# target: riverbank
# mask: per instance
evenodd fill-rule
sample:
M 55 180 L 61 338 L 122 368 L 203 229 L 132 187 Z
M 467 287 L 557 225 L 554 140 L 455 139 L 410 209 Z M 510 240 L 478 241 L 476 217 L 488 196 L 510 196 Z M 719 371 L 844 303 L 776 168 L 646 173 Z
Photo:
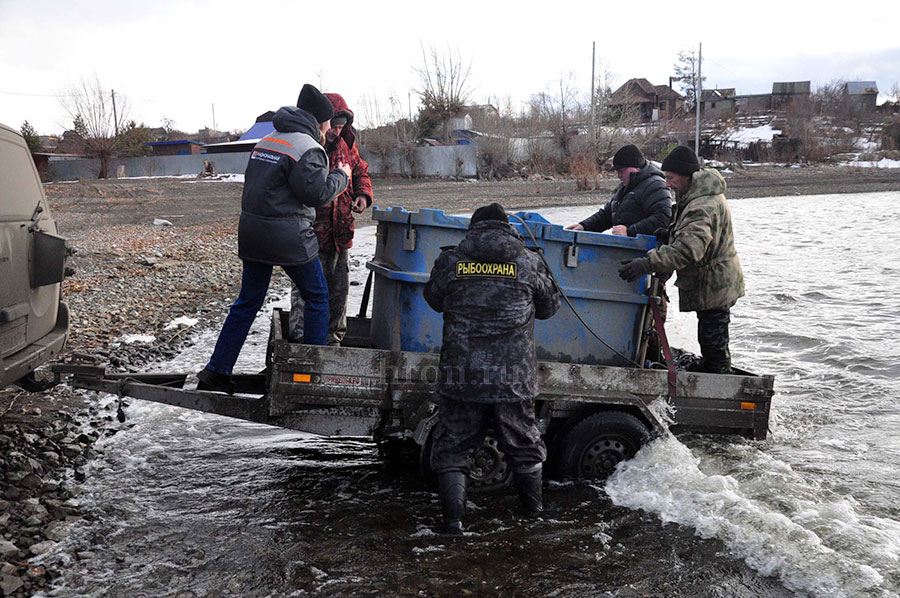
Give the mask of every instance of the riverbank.
M 46 185 L 47 196 L 61 232 L 78 252 L 69 260 L 76 273 L 64 282 L 64 294 L 72 312 L 72 332 L 67 352 L 91 354 L 118 371 L 138 371 L 150 363 L 175 355 L 201 329 L 218 327 L 239 286 L 240 266 L 235 254 L 241 183 L 146 179 Z M 95 440 L 120 428 L 113 411 L 99 409 L 79 392 L 59 387 L 44 393 L 0 392 L 0 445 L 3 449 L 0 513 L 0 594 L 28 597 L 59 572 L 32 565 L 33 559 L 63 537 L 67 526 L 85 515 L 79 508 L 78 489 Z M 376 203 L 384 208 L 399 204 L 409 209 L 434 208 L 462 214 L 491 201 L 499 201 L 512 210 L 564 205 L 602 204 L 618 181 L 606 176 L 597 191 L 577 191 L 573 180 L 532 179 L 523 181 L 479 182 L 413 181 L 380 179 L 375 181 Z M 900 191 L 900 171 L 868 170 L 853 168 L 759 168 L 727 173 L 730 199 L 845 192 Z M 370 210 L 360 220 L 360 225 L 371 224 Z M 283 276 L 276 284 L 286 287 Z

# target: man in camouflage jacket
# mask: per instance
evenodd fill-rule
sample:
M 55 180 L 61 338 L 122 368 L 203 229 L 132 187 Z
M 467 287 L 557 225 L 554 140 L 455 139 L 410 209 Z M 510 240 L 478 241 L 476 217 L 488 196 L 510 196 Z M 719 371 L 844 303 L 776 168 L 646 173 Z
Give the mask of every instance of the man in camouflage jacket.
M 669 243 L 649 251 L 647 257 L 625 262 L 619 274 L 631 282 L 646 273 L 666 274 L 677 270 L 676 286 L 679 290 L 679 307 L 681 311 L 696 311 L 698 318 L 698 337 L 705 371 L 716 373 L 731 373 L 728 326 L 730 321 L 730 309 L 744 293 L 744 280 L 738 256 L 735 249 L 731 215 L 725 196 L 726 182 L 716 169 L 701 169 L 696 155 L 688 147 L 680 146 L 669 154 L 663 163 L 667 186 L 676 192 L 676 208 L 670 231 Z
M 329 316 L 328 345 L 340 345 L 346 333 L 346 307 L 349 288 L 349 250 L 353 243 L 355 214 L 361 213 L 373 204 L 373 192 L 368 170 L 368 164 L 360 155 L 355 140 L 355 132 L 352 126 L 354 115 L 341 95 L 334 93 L 324 93 L 335 109 L 331 127 L 326 133 L 325 150 L 332 164 L 345 163 L 351 170 L 348 187 L 333 201 L 316 209 L 316 217 L 313 228 L 319 245 L 319 259 L 326 277 L 329 294 Z M 292 299 L 289 323 L 289 339 L 298 341 L 304 337 L 304 302 L 295 285 L 292 289 Z
M 481 446 L 489 426 L 510 461 L 520 498 L 529 514 L 542 511 L 541 472 L 546 450 L 535 421 L 534 399 L 537 395 L 537 365 L 534 336 L 534 321 L 551 317 L 560 308 L 559 294 L 539 256 L 526 248 L 522 239 L 510 225 L 503 207 L 496 203 L 478 209 L 473 215 L 466 238 L 456 247 L 443 252 L 436 261 L 423 295 L 432 308 L 444 314 L 443 337 L 438 388 L 442 401 L 432 444 L 431 467 L 437 474 L 444 518 L 442 533 L 459 534 L 462 530 L 470 455 Z

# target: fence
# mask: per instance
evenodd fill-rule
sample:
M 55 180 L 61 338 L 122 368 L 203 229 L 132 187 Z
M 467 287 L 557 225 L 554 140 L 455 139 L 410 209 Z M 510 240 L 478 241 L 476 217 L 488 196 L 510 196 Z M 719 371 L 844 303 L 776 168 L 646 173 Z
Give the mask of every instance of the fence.
M 384 161 L 370 152 L 363 151 L 362 155 L 370 164 L 370 172 L 374 174 L 385 174 L 452 177 L 475 177 L 477 173 L 477 145 L 463 146 L 416 147 L 409 155 L 395 149 L 390 151 Z M 112 158 L 107 169 L 110 177 L 116 176 L 123 166 L 125 177 L 196 175 L 201 172 L 204 160 L 214 161 L 218 173 L 243 174 L 250 156 L 249 152 L 232 153 L 142 157 L 138 158 Z M 61 181 L 97 178 L 100 168 L 100 159 L 75 159 L 50 157 L 45 181 Z
M 115 177 L 119 172 L 120 167 L 124 167 L 124 177 L 197 175 L 201 172 L 204 160 L 215 161 L 217 172 L 243 174 L 249 157 L 249 152 L 243 153 L 207 154 L 167 156 L 155 156 L 132 158 L 114 158 L 109 161 L 108 171 L 109 177 Z M 48 164 L 46 180 L 53 181 L 61 181 L 97 178 L 100 168 L 100 159 L 57 159 L 50 157 Z

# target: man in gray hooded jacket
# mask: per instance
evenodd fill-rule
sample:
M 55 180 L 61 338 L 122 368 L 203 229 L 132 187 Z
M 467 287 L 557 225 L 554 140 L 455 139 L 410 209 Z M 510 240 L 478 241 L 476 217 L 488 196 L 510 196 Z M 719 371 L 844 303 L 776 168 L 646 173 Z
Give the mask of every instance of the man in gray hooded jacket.
M 230 308 L 209 363 L 198 375 L 198 388 L 233 393 L 234 385 L 229 377 L 255 317 L 264 302 L 274 265 L 280 265 L 300 290 L 306 304 L 306 327 L 304 343 L 324 345 L 327 339 L 329 302 L 325 278 L 317 256 L 318 244 L 312 225 L 316 216 L 315 208 L 333 200 L 348 185 L 349 167 L 342 163 L 332 171 L 322 144 L 324 132 L 328 130 L 334 112 L 331 102 L 313 86 L 306 83 L 301 90 L 296 107 L 282 107 L 273 118 L 274 132 L 258 142 L 252 151 L 246 168 L 238 233 L 238 250 L 243 266 L 240 295 Z

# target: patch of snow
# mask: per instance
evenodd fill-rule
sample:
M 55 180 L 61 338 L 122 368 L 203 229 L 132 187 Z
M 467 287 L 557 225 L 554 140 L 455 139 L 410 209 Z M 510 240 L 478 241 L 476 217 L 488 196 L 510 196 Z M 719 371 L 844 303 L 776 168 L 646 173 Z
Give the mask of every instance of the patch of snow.
M 413 547 L 412 551 L 416 554 L 420 554 L 432 552 L 441 552 L 445 550 L 444 545 L 434 545 L 430 546 L 427 546 L 423 548 L 419 547 Z
M 199 320 L 195 318 L 190 318 L 186 316 L 182 316 L 173 320 L 167 324 L 163 329 L 168 330 L 173 329 L 181 327 L 191 327 L 197 324 Z
M 728 129 L 722 136 L 723 139 L 733 142 L 737 142 L 739 146 L 744 147 L 753 142 L 762 141 L 771 142 L 775 135 L 783 133 L 782 131 L 774 128 L 769 124 L 756 127 L 739 129 Z
M 869 161 L 857 161 L 841 162 L 840 166 L 849 166 L 871 168 L 900 168 L 900 160 L 894 160 L 886 158 L 883 158 L 877 162 Z
M 244 174 L 221 174 L 214 177 L 188 181 L 183 181 L 182 184 L 189 184 L 211 182 L 236 182 L 245 183 Z
M 188 174 L 186 175 L 158 175 L 146 176 L 124 177 L 119 177 L 118 180 L 129 180 L 152 179 L 173 179 L 196 178 L 196 174 Z
M 117 339 L 121 342 L 127 344 L 132 344 L 136 342 L 147 343 L 151 343 L 155 341 L 157 337 L 150 335 L 129 334 Z

